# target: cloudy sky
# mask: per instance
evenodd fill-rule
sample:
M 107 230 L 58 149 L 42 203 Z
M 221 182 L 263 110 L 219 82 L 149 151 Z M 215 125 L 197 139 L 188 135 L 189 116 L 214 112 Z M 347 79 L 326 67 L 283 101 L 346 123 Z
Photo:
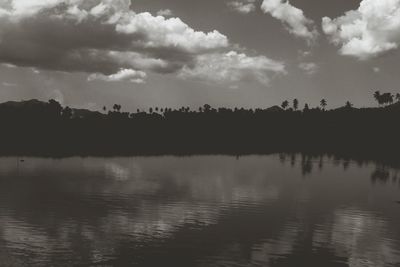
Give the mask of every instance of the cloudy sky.
M 298 98 L 302 104 L 317 105 L 321 98 L 326 98 L 331 107 L 341 106 L 347 99 L 358 106 L 373 105 L 372 92 L 376 90 L 399 92 L 400 0 L 293 0 L 289 2 L 282 0 L 69 0 L 0 0 L 0 101 L 28 99 L 35 98 L 47 100 L 53 97 L 65 105 L 94 109 L 118 103 L 127 111 L 153 106 L 168 107 L 190 106 L 195 108 L 206 103 L 216 106 L 268 107 L 288 99 Z

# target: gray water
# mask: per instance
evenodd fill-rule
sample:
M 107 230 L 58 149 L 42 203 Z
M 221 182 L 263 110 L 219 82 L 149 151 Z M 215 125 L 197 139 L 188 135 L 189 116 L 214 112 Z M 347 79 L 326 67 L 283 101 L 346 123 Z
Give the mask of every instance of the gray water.
M 211 266 L 315 266 L 319 267 L 340 266 L 400 266 L 400 203 L 400 187 L 396 168 L 375 163 L 364 163 L 315 157 L 311 158 L 298 155 L 273 155 L 269 156 L 230 157 L 226 156 L 102 158 L 43 159 L 37 158 L 0 158 L 0 266 Z

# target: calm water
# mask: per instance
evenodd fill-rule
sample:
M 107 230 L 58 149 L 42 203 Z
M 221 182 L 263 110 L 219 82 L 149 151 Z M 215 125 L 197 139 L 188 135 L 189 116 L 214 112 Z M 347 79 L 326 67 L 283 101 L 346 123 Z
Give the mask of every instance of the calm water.
M 242 157 L 208 156 L 180 158 L 172 157 L 137 158 L 90 158 L 50 159 L 26 158 L 23 163 L 14 158 L 0 158 L 0 266 L 127 266 L 297 266 L 318 267 L 341 266 L 400 266 L 400 203 L 400 188 L 396 169 L 373 163 L 363 164 L 335 159 L 272 155 Z

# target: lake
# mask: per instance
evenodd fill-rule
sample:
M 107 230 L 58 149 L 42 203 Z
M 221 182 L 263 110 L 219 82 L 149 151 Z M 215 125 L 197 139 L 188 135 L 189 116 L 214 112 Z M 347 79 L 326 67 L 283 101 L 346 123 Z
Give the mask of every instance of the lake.
M 379 163 L 348 160 L 327 156 L 280 155 L 232 157 L 228 156 L 94 158 L 72 158 L 60 159 L 38 158 L 0 158 L 0 266 L 7 266 L 220 266 L 315 266 L 319 267 L 340 266 L 362 267 L 400 266 L 400 173 L 396 167 Z

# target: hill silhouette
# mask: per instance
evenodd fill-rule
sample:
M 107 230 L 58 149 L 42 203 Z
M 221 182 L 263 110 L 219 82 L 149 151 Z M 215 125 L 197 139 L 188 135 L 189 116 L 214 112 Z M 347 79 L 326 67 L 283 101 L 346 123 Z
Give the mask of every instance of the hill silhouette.
M 206 105 L 195 111 L 185 107 L 179 109 L 159 108 L 152 108 L 147 111 L 138 110 L 134 113 L 122 112 L 120 105 L 115 105 L 107 112 L 107 107 L 101 112 L 63 107 L 55 100 L 44 102 L 37 100 L 16 102 L 7 102 L 0 104 L 0 153 L 4 155 L 46 155 L 50 156 L 67 155 L 144 155 L 167 154 L 259 154 L 279 152 L 289 152 L 336 153 L 358 155 L 381 155 L 395 158 L 400 150 L 400 129 L 399 125 L 400 111 L 400 102 L 374 108 L 355 108 L 349 103 L 342 107 L 325 111 L 326 101 L 321 101 L 321 107 L 298 109 L 298 101 L 294 101 L 293 108 L 284 102 L 281 107 L 275 106 L 266 109 L 216 108 Z

